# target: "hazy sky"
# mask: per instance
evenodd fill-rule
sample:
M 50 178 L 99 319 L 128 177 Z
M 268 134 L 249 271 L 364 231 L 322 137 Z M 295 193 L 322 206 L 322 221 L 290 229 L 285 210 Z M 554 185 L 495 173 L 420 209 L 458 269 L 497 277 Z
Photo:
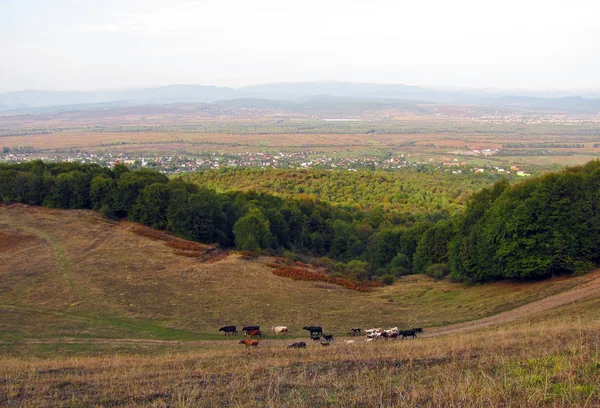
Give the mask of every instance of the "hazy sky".
M 465 87 L 483 87 L 555 89 L 600 88 L 600 0 L 375 0 L 363 1 L 341 0 L 214 0 L 210 1 L 148 0 L 0 0 L 0 92 L 25 89 L 81 90 L 179 84 L 234 86 L 262 83 L 313 80 L 329 80 Z

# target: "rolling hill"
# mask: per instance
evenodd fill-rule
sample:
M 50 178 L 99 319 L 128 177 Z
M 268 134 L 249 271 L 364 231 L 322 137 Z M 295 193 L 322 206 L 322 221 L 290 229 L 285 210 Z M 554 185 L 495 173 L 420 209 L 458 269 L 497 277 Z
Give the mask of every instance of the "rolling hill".
M 404 277 L 391 286 L 375 289 L 367 294 L 351 291 L 335 285 L 318 282 L 300 282 L 276 276 L 266 264 L 272 260 L 268 257 L 246 260 L 237 254 L 190 242 L 128 222 L 109 222 L 90 210 L 61 210 L 13 205 L 0 207 L 0 335 L 6 339 L 38 338 L 126 338 L 190 340 L 223 338 L 216 332 L 221 325 L 260 324 L 264 329 L 281 323 L 290 326 L 292 336 L 305 335 L 300 328 L 307 324 L 322 324 L 328 332 L 343 334 L 352 326 L 369 326 L 431 327 L 472 320 L 495 314 L 568 289 L 593 277 L 587 276 L 576 278 L 561 277 L 542 282 L 523 284 L 502 282 L 478 286 L 439 281 L 420 275 Z

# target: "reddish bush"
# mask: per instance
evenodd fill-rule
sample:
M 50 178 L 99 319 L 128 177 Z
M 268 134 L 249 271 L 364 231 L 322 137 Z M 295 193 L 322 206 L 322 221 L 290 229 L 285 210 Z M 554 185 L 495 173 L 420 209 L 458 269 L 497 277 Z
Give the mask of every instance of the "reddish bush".
M 362 292 L 369 292 L 374 287 L 383 286 L 378 282 L 353 280 L 349 278 L 342 278 L 330 276 L 326 274 L 290 266 L 277 264 L 278 263 L 267 263 L 266 265 L 273 268 L 273 273 L 278 276 L 289 278 L 294 280 L 309 281 L 317 281 L 335 284 L 351 290 Z
M 195 242 L 183 240 L 167 233 L 143 226 L 137 226 L 131 229 L 136 234 L 155 240 L 163 241 L 168 246 L 174 249 L 174 254 L 191 257 L 204 257 L 216 250 L 217 246 L 215 245 L 207 245 Z
M 258 258 L 259 254 L 255 252 L 249 251 L 245 250 L 247 251 L 242 251 L 240 252 L 241 258 L 246 260 Z

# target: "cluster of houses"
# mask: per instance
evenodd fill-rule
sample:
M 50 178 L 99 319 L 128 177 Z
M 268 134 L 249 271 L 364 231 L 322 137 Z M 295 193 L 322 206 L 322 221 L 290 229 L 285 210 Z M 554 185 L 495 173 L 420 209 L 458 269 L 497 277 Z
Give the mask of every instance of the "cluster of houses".
M 586 115 L 588 114 L 577 115 L 562 113 L 543 113 L 521 112 L 502 113 L 483 115 L 471 119 L 476 123 L 497 124 L 578 124 L 600 124 L 600 114 L 596 115 Z
M 29 152 L 25 153 L 3 152 L 0 156 L 0 162 L 13 163 L 20 163 L 39 159 L 50 162 L 65 161 L 86 164 L 97 164 L 110 167 L 120 163 L 135 168 L 145 167 L 155 169 L 166 174 L 172 174 L 230 167 L 235 168 L 267 168 L 300 169 L 316 168 L 321 169 L 339 169 L 352 171 L 363 168 L 376 169 L 394 169 L 417 165 L 409 162 L 404 155 L 389 157 L 367 156 L 347 157 L 337 152 L 330 154 L 308 151 L 270 153 L 260 152 L 229 153 L 215 152 L 206 152 L 196 155 L 168 155 L 154 156 L 127 153 L 71 151 L 62 153 L 51 153 Z
M 423 166 L 452 174 L 463 174 L 467 172 L 484 173 L 513 173 L 519 176 L 530 175 L 513 166 L 509 169 L 496 166 L 475 166 L 455 158 L 428 159 L 430 161 L 413 161 L 410 154 L 377 156 L 373 155 L 351 156 L 335 151 L 329 154 L 306 150 L 307 151 L 270 153 L 266 152 L 245 152 L 241 153 L 205 152 L 198 155 L 167 155 L 153 156 L 137 154 L 112 152 L 93 152 L 73 151 L 61 153 L 18 152 L 4 152 L 0 154 L 0 162 L 17 163 L 40 159 L 51 162 L 65 161 L 86 164 L 96 164 L 110 168 L 117 164 L 124 164 L 133 168 L 150 168 L 166 174 L 178 174 L 203 170 L 226 168 L 247 168 L 316 169 L 357 171 L 363 169 L 377 169 L 386 170 L 409 169 Z

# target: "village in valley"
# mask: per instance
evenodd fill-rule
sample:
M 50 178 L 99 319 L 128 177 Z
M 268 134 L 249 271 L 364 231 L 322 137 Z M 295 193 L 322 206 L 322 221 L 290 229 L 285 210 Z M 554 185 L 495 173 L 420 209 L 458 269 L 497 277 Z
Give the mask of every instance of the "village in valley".
M 447 152 L 448 157 L 433 157 L 425 160 L 413 158 L 411 154 L 397 154 L 387 153 L 367 155 L 346 155 L 341 152 L 335 151 L 330 154 L 309 150 L 294 152 L 279 152 L 275 153 L 257 152 L 238 153 L 234 152 L 203 152 L 199 154 L 182 154 L 160 155 L 112 152 L 85 152 L 78 149 L 66 152 L 43 153 L 37 152 L 33 149 L 22 149 L 12 150 L 5 147 L 0 155 L 0 162 L 14 164 L 37 160 L 52 162 L 64 161 L 85 164 L 95 164 L 111 168 L 118 164 L 123 164 L 134 169 L 143 168 L 152 169 L 167 175 L 186 173 L 202 170 L 214 170 L 226 168 L 258 168 L 344 170 L 348 171 L 371 170 L 401 171 L 414 170 L 429 172 L 441 171 L 453 174 L 477 173 L 512 174 L 519 176 L 528 176 L 529 174 L 514 165 L 502 167 L 490 164 L 477 164 L 468 159 L 493 156 L 499 153 L 498 149 L 455 150 Z

